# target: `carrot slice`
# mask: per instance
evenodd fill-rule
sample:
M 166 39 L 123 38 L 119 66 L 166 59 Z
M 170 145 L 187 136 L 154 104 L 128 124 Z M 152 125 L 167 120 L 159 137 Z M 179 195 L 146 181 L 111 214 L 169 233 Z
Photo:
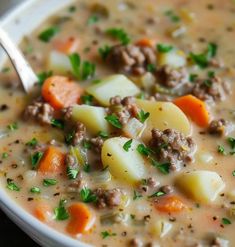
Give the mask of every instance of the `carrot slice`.
M 45 152 L 39 164 L 38 171 L 44 173 L 60 173 L 64 171 L 65 166 L 64 164 L 65 160 L 65 156 L 61 151 L 56 148 L 52 146 L 50 146 Z
M 53 76 L 48 78 L 47 78 L 42 87 L 42 95 L 45 100 L 46 101 L 53 107 L 58 110 L 75 104 L 80 102 L 80 98 L 84 90 L 78 84 L 66 77 L 60 76 Z
M 49 205 L 45 203 L 39 203 L 35 208 L 33 213 L 36 218 L 43 222 L 48 222 L 50 218 L 51 214 L 51 209 Z
M 79 46 L 79 40 L 77 38 L 71 37 L 66 40 L 57 40 L 54 42 L 54 46 L 56 50 L 60 52 L 65 54 L 69 54 L 73 53 L 77 51 Z
M 192 95 L 187 95 L 175 99 L 174 102 L 175 106 L 176 105 L 198 125 L 198 126 L 203 127 L 207 127 L 209 123 L 209 118 L 210 120 L 208 109 L 207 111 L 205 102 L 202 101 L 196 97 Z
M 149 47 L 154 47 L 154 46 L 156 43 L 156 41 L 148 38 L 145 38 L 138 40 L 136 43 L 137 46 L 146 47 L 146 46 Z
M 159 211 L 165 213 L 178 213 L 182 211 L 188 207 L 183 203 L 183 201 L 177 196 L 173 195 L 171 196 L 167 196 L 163 197 L 155 202 L 155 208 Z
M 68 208 L 68 211 L 70 215 L 70 221 L 67 226 L 67 232 L 71 234 L 72 235 L 76 235 L 80 233 L 84 233 L 90 230 L 92 227 L 95 221 L 95 219 L 92 213 L 88 207 L 85 204 L 81 203 L 75 203 Z

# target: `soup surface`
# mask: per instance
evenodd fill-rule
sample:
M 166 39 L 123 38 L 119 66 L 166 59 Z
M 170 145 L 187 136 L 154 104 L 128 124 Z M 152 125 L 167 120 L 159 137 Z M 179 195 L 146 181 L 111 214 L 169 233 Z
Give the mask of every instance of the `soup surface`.
M 1 69 L 0 112 L 0 173 L 1 187 L 20 205 L 39 220 L 63 233 L 95 246 L 160 246 L 164 247 L 201 246 L 223 247 L 235 245 L 234 227 L 235 221 L 235 131 L 234 90 L 235 68 L 235 4 L 232 0 L 220 1 L 199 0 L 195 1 L 175 0 L 124 1 L 118 0 L 107 1 L 95 0 L 85 1 L 79 0 L 45 22 L 33 33 L 22 40 L 21 48 L 39 77 L 34 96 L 25 94 L 11 65 L 7 64 Z

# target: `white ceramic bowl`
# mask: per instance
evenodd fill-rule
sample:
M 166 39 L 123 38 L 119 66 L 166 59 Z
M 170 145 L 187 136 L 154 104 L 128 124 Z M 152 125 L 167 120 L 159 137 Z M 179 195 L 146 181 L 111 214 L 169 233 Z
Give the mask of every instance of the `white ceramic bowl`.
M 86 247 L 91 246 L 71 238 L 63 234 L 58 232 L 44 224 L 39 221 L 27 212 L 22 208 L 13 200 L 12 200 L 4 190 L 0 188 L 0 206 L 3 211 L 7 214 L 9 218 L 13 221 L 26 233 L 34 240 L 42 246 L 49 247 Z M 1 20 L 0 25 L 8 32 L 10 37 L 17 43 L 20 42 L 24 35 L 28 34 L 40 24 L 45 19 L 56 11 L 68 4 L 74 0 L 28 0 L 17 6 L 14 10 L 6 14 Z M 6 57 L 3 51 L 4 50 L 0 50 L 0 67 L 2 66 Z

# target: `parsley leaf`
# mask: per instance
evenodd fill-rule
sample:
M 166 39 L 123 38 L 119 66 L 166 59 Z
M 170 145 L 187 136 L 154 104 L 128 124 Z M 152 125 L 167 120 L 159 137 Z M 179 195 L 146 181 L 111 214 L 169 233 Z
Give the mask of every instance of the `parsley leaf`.
M 198 75 L 196 74 L 190 74 L 189 77 L 189 81 L 191 82 L 195 82 L 195 81 L 198 77 Z
M 128 35 L 123 29 L 119 28 L 109 28 L 111 29 L 107 29 L 106 32 L 108 35 L 120 41 L 122 45 L 128 45 L 126 44 L 130 43 L 130 37 Z
M 51 121 L 51 125 L 54 127 L 61 128 L 59 129 L 64 129 L 64 121 L 61 119 L 52 119 Z
M 11 69 L 9 67 L 6 67 L 2 68 L 1 72 L 4 73 L 6 73 L 10 71 Z
M 50 27 L 41 32 L 38 37 L 40 40 L 47 43 L 48 42 L 60 31 L 59 28 L 60 27 L 55 26 L 51 26 L 53 27 Z
M 118 117 L 113 114 L 111 115 L 107 115 L 105 118 L 105 120 L 115 127 L 121 129 L 122 127 L 122 125 L 118 118 Z
M 7 188 L 12 191 L 20 191 L 20 188 L 14 183 L 12 179 L 7 179 Z
M 72 180 L 77 178 L 79 171 L 79 169 L 75 169 L 69 166 L 68 166 L 66 171 L 67 173 L 68 178 Z
M 153 195 L 148 196 L 149 198 L 158 197 L 165 195 L 166 194 L 162 191 L 158 191 L 152 194 Z
M 81 97 L 82 103 L 87 105 L 91 105 L 94 98 L 92 95 L 84 95 L 82 96 Z
M 53 75 L 53 72 L 51 71 L 45 71 L 37 74 L 38 79 L 38 83 L 41 87 L 42 86 L 45 80 L 49 77 Z
M 103 231 L 102 233 L 101 231 L 102 238 L 104 239 L 108 237 L 114 236 L 118 235 L 116 233 L 112 233 L 107 231 Z
M 89 173 L 91 169 L 91 168 L 90 164 L 86 163 L 85 164 L 83 168 L 84 172 Z
M 95 71 L 96 67 L 95 64 L 92 63 L 87 61 L 84 61 L 82 65 L 81 79 L 84 80 L 86 80 L 94 76 L 95 75 Z
M 26 145 L 32 147 L 33 148 L 38 144 L 38 140 L 36 138 L 32 138 L 31 140 L 26 143 Z
M 8 153 L 4 152 L 3 154 L 2 152 L 2 158 L 5 159 L 9 156 Z
M 222 218 L 222 223 L 225 225 L 232 224 L 230 220 L 226 218 Z
M 41 159 L 43 155 L 43 152 L 38 151 L 38 152 L 33 153 L 31 156 L 31 163 L 33 168 L 37 168 L 36 167 Z
M 57 180 L 55 179 L 44 179 L 43 181 L 43 185 L 46 187 L 52 186 L 57 184 Z
M 232 149 L 235 149 L 235 138 L 231 137 L 227 137 L 229 138 L 227 140 L 229 144 Z
M 131 139 L 129 140 L 128 141 L 124 143 L 123 148 L 127 153 L 131 147 L 132 141 L 134 140 Z
M 72 71 L 73 73 L 76 78 L 80 78 L 80 70 L 81 60 L 79 54 L 75 53 L 73 53 L 69 55 L 69 57 L 70 63 L 72 67 Z
M 69 214 L 66 209 L 65 207 L 66 201 L 67 200 L 60 200 L 59 205 L 59 206 L 54 209 L 55 219 L 61 221 L 65 220 L 69 218 Z
M 148 156 L 152 154 L 153 152 L 153 150 L 152 150 L 144 145 L 145 144 L 139 144 L 137 147 L 137 151 L 141 154 L 145 156 Z
M 208 75 L 209 78 L 211 78 L 215 77 L 215 71 L 208 71 L 207 75 Z
M 146 120 L 150 115 L 150 113 L 149 112 L 145 112 L 141 109 L 139 113 L 137 115 L 138 120 L 139 119 L 141 123 L 144 123 Z
M 232 173 L 232 177 L 233 175 L 235 178 L 235 169 Z
M 222 145 L 218 145 L 217 149 L 218 153 L 225 155 L 226 155 L 225 149 Z
M 166 53 L 170 52 L 173 48 L 173 46 L 165 44 L 157 44 L 157 48 L 158 52 L 165 53 Z
M 143 197 L 141 194 L 134 190 L 133 200 L 136 200 L 141 198 L 142 197 Z
M 107 45 L 103 45 L 105 46 L 99 48 L 98 50 L 99 54 L 104 61 L 108 56 L 111 50 L 111 47 Z
M 80 196 L 82 201 L 86 203 L 95 202 L 97 201 L 97 197 L 89 188 L 83 187 L 80 192 Z
M 99 21 L 99 17 L 97 15 L 93 15 L 89 17 L 87 21 L 87 24 L 90 25 L 97 23 Z
M 92 143 L 88 140 L 84 140 L 83 143 L 83 147 L 86 149 L 90 150 L 92 146 Z
M 152 159 L 152 165 L 158 169 L 161 173 L 165 174 L 169 174 L 170 170 L 170 163 L 159 163 L 156 161 Z
M 98 136 L 99 136 L 104 139 L 106 139 L 110 136 L 109 135 L 108 133 L 104 131 L 100 131 L 98 134 Z
M 208 58 L 212 58 L 216 56 L 217 52 L 217 48 L 218 48 L 216 44 L 214 43 L 209 43 L 207 49 L 207 56 Z
M 156 66 L 153 64 L 147 64 L 147 68 L 146 66 L 147 71 L 152 73 L 156 71 Z
M 169 17 L 172 22 L 179 22 L 181 20 L 180 17 L 175 14 L 172 10 L 169 10 L 165 12 L 165 15 Z
M 71 132 L 65 135 L 65 143 L 69 145 L 72 143 L 75 133 L 74 131 Z
M 18 129 L 18 125 L 15 121 L 15 123 L 10 124 L 6 127 L 10 130 L 13 131 L 17 129 Z
M 39 187 L 32 187 L 30 190 L 31 193 L 39 194 L 41 191 Z

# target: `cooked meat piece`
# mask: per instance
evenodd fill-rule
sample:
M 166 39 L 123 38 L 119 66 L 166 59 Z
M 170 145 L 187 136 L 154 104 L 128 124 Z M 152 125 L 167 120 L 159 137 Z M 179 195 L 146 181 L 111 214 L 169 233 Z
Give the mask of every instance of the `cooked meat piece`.
M 42 102 L 37 102 L 39 101 L 35 102 L 31 105 L 27 106 L 24 113 L 24 118 L 27 119 L 33 119 L 43 124 L 51 124 L 51 120 L 53 119 L 54 110 L 49 104 Z
M 96 204 L 97 208 L 101 209 L 108 208 L 113 208 L 119 206 L 121 202 L 121 199 L 122 193 L 120 189 L 113 189 L 107 190 L 100 188 L 99 188 L 95 190 L 94 193 L 97 197 L 97 201 Z
M 70 121 L 72 116 L 72 112 L 73 106 L 72 106 L 62 109 L 62 113 L 64 114 L 64 118 L 66 121 Z
M 169 185 L 164 185 L 166 186 L 161 186 L 159 189 L 159 191 L 161 191 L 165 193 L 165 194 L 169 194 L 173 192 L 173 188 Z
M 184 137 L 183 134 L 175 130 L 171 129 L 167 129 L 163 131 L 157 129 L 153 129 L 152 132 L 152 138 L 150 142 L 151 147 L 155 150 L 157 159 L 161 162 L 169 162 L 171 170 L 179 170 L 180 166 L 183 163 L 192 161 L 192 157 L 195 150 L 195 144 L 191 137 Z
M 78 164 L 76 159 L 73 155 L 69 154 L 66 154 L 65 161 L 65 163 L 67 167 L 72 167 L 70 168 L 74 169 L 78 168 Z
M 154 101 L 168 101 L 168 102 L 172 101 L 172 97 L 168 95 L 158 93 L 154 94 L 154 95 L 149 97 L 149 100 Z
M 224 135 L 226 131 L 227 121 L 223 119 L 218 119 L 220 120 L 215 120 L 211 121 L 209 126 L 208 128 L 208 132 L 213 135 L 217 135 L 220 136 Z
M 71 143 L 75 146 L 79 144 L 84 140 L 86 133 L 86 128 L 84 124 L 79 122 L 77 122 L 75 128 L 75 130 L 73 138 Z
M 104 141 L 104 140 L 99 136 L 95 138 L 91 138 L 90 140 L 94 147 L 94 149 L 97 153 L 101 153 L 101 151 Z
M 113 96 L 115 97 L 111 97 L 109 101 L 109 102 L 111 106 L 120 105 L 122 100 L 121 101 L 121 97 L 119 96 Z
M 112 47 L 112 48 L 107 59 L 108 64 L 112 64 L 111 65 L 116 71 L 124 73 L 127 73 L 140 75 L 146 72 L 147 65 L 150 64 L 156 64 L 156 57 L 154 49 L 150 47 L 143 47 L 132 45 L 125 46 L 123 45 L 119 45 Z
M 143 245 L 143 243 L 140 239 L 134 238 L 130 240 L 129 245 L 131 247 L 142 247 Z
M 131 116 L 131 115 L 128 110 L 127 111 L 124 107 L 122 110 L 116 113 L 117 116 L 121 124 L 124 125 L 126 124 Z
M 78 176 L 76 179 L 69 183 L 66 189 L 67 192 L 72 193 L 79 193 L 79 192 L 83 186 L 83 182 L 81 177 L 82 176 Z M 80 173 L 78 174 L 80 175 Z
M 221 78 L 217 77 L 212 77 L 214 78 L 203 80 L 205 79 L 200 79 L 196 80 L 192 89 L 192 94 L 202 100 L 219 101 L 224 100 L 226 95 L 229 94 L 229 87 L 228 83 L 222 80 Z
M 149 189 L 153 189 L 158 186 L 159 182 L 156 182 L 158 181 L 154 178 L 152 177 L 148 177 L 150 178 L 145 179 L 141 185 L 140 184 L 140 189 L 145 192 L 147 192 Z
M 212 242 L 211 247 L 228 247 L 229 245 L 229 241 L 218 237 L 215 237 Z
M 155 74 L 157 79 L 157 82 L 161 85 L 168 88 L 176 88 L 179 86 L 180 86 L 188 81 L 188 74 L 185 68 L 175 69 L 167 65 L 165 65 L 157 69 Z

